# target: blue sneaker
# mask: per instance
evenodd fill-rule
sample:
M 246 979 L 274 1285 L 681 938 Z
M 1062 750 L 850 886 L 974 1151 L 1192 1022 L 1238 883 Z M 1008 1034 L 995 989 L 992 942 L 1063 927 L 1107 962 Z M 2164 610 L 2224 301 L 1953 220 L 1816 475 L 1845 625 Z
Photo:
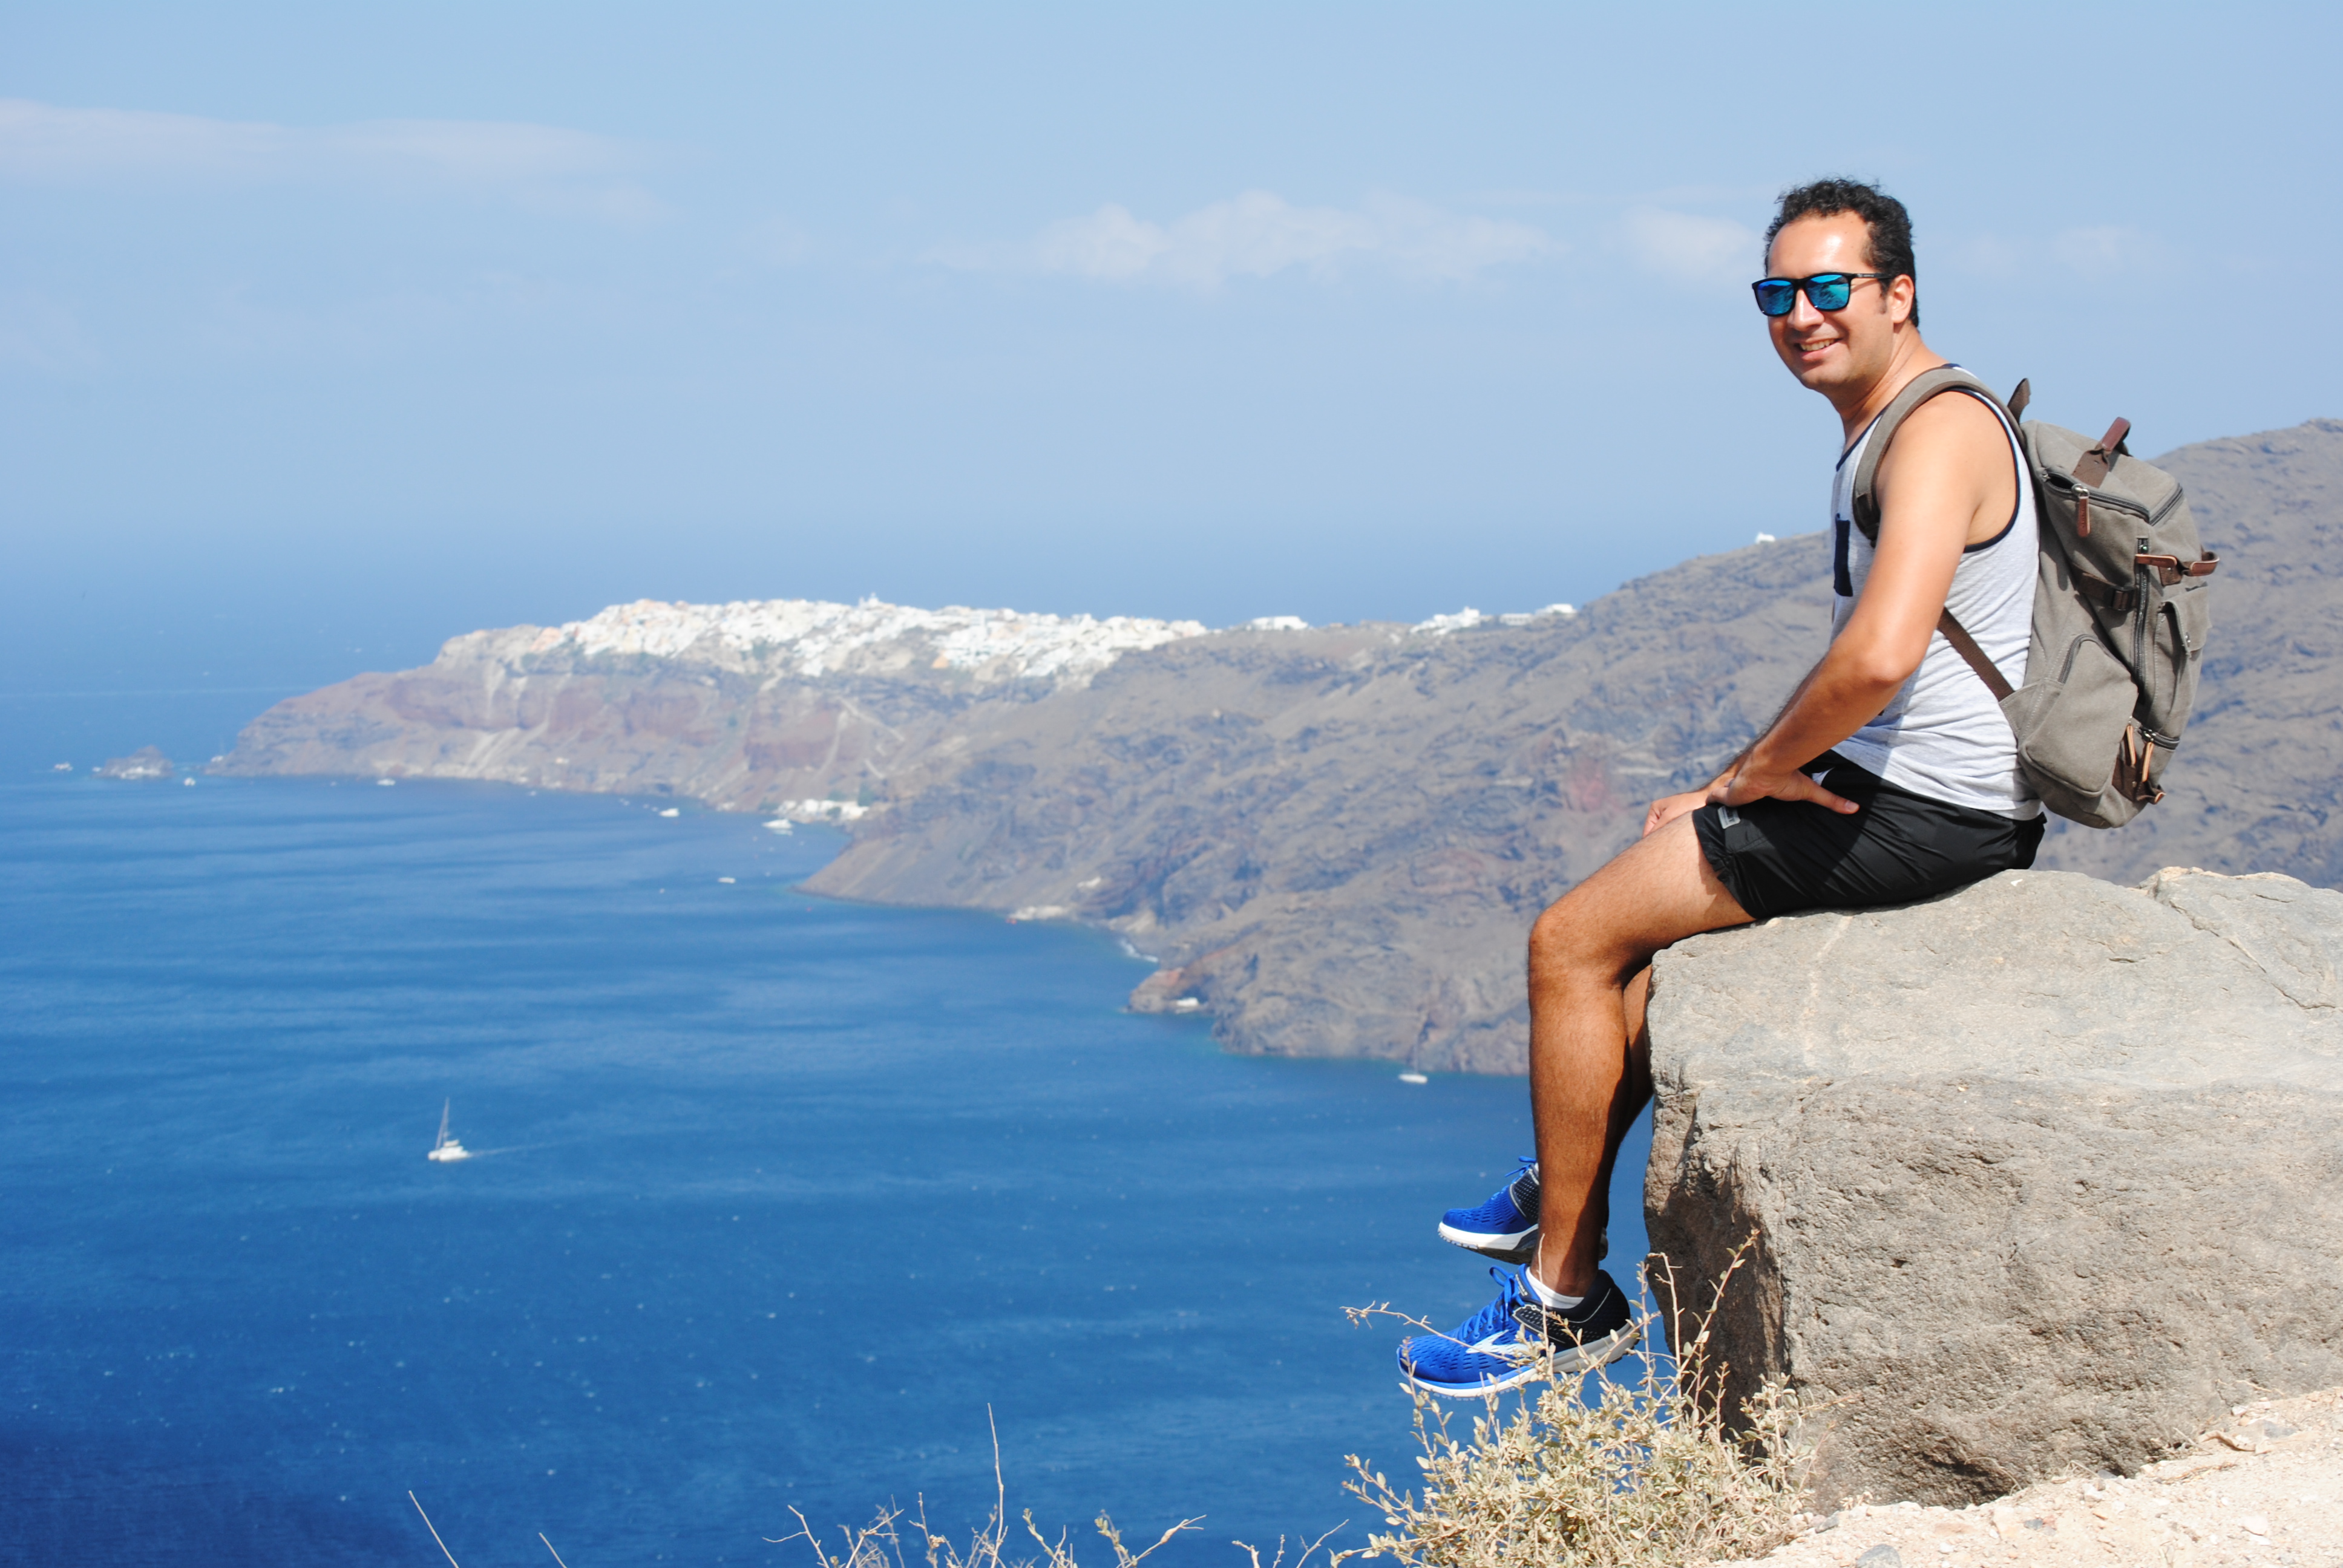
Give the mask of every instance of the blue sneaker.
M 1595 1286 L 1578 1306 L 1566 1312 L 1543 1305 L 1519 1273 L 1491 1270 L 1501 1285 L 1497 1297 L 1450 1334 L 1425 1334 L 1408 1338 L 1397 1352 L 1401 1370 L 1415 1386 L 1443 1397 L 1464 1397 L 1501 1392 L 1541 1376 L 1571 1377 L 1604 1366 L 1627 1352 L 1640 1336 L 1628 1299 L 1608 1274 L 1598 1270 Z
M 1534 1157 L 1523 1157 L 1513 1179 L 1476 1208 L 1447 1210 L 1438 1229 L 1442 1240 L 1504 1262 L 1517 1264 L 1530 1262 L 1535 1255 L 1539 1231 L 1539 1168 Z

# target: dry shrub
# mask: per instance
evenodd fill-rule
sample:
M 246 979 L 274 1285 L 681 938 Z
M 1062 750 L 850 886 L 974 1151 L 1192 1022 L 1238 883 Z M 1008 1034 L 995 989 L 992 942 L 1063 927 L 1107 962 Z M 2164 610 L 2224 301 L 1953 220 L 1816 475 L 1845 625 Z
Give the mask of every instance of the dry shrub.
M 1021 1514 L 1026 1534 L 1039 1550 L 1039 1556 L 1028 1553 L 1021 1542 L 1011 1550 L 997 1431 L 993 1433 L 997 1503 L 984 1526 L 971 1532 L 965 1547 L 929 1528 L 922 1501 L 911 1513 L 895 1507 L 880 1508 L 871 1524 L 859 1529 L 840 1527 L 836 1551 L 823 1543 L 794 1508 L 799 1529 L 788 1537 L 766 1539 L 775 1544 L 803 1539 L 814 1552 L 819 1568 L 912 1568 L 904 1537 L 913 1536 L 913 1550 L 923 1556 L 928 1568 L 1079 1568 L 1065 1534 L 1053 1541 L 1042 1535 L 1029 1509 Z M 1201 1517 L 1180 1520 L 1146 1549 L 1131 1552 L 1110 1517 L 1101 1514 L 1093 1523 L 1113 1553 L 1115 1568 L 1134 1568 L 1176 1535 L 1201 1523 Z M 1327 1537 L 1304 1543 L 1292 1568 L 1304 1568 Z M 1281 1538 L 1269 1568 L 1285 1568 L 1286 1542 Z M 1252 1568 L 1262 1568 L 1257 1550 L 1244 1542 L 1232 1543 L 1250 1555 Z
M 881 1508 L 870 1526 L 840 1528 L 836 1551 L 821 1541 L 794 1509 L 800 1529 L 788 1537 L 766 1539 L 776 1545 L 802 1538 L 811 1547 L 820 1568 L 911 1568 L 904 1535 L 913 1536 L 912 1550 L 924 1556 L 928 1568 L 1079 1568 L 1065 1535 L 1053 1542 L 1041 1534 L 1029 1510 L 1022 1514 L 1026 1532 L 1040 1549 L 1040 1556 L 1021 1554 L 1024 1548 L 1010 1549 L 1004 1500 L 982 1528 L 972 1531 L 965 1547 L 929 1529 L 922 1505 L 913 1513 L 893 1507 Z M 1178 1533 L 1194 1526 L 1196 1520 L 1186 1520 L 1169 1528 L 1154 1544 L 1133 1553 L 1109 1518 L 1102 1515 L 1094 1523 L 1114 1552 L 1116 1568 L 1133 1568 Z
M 1720 1406 L 1725 1366 L 1711 1362 L 1710 1334 L 1725 1284 L 1742 1262 L 1737 1252 L 1688 1342 L 1678 1333 L 1675 1364 L 1654 1347 L 1654 1321 L 1646 1316 L 1640 1349 L 1614 1367 L 1631 1369 L 1624 1380 L 1557 1372 L 1548 1353 L 1543 1376 L 1510 1395 L 1487 1395 L 1466 1439 L 1454 1435 L 1444 1402 L 1415 1390 L 1422 1497 L 1411 1495 L 1353 1454 L 1349 1489 L 1381 1514 L 1390 1530 L 1332 1559 L 1388 1554 L 1413 1568 L 1655 1568 L 1760 1555 L 1791 1538 L 1800 1525 L 1801 1457 L 1793 1437 L 1799 1412 L 1793 1395 L 1770 1383 L 1729 1422 Z M 1682 1328 L 1672 1275 L 1661 1273 L 1671 1321 Z M 1370 1307 L 1353 1312 L 1354 1319 L 1400 1315 Z

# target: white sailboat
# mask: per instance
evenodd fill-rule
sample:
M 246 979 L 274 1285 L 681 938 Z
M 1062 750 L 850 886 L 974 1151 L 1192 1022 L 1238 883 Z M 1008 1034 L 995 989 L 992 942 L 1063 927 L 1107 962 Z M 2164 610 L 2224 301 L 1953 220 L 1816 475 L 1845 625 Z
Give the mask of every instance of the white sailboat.
M 451 1135 L 447 1128 L 452 1101 L 443 1102 L 443 1114 L 437 1140 L 426 1158 L 437 1162 L 451 1162 L 464 1161 L 473 1156 Z

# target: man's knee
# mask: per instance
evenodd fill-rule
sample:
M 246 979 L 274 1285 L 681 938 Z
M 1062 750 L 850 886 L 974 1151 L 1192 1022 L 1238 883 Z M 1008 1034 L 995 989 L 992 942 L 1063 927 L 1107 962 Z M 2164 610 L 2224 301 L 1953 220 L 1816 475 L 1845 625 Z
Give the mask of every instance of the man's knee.
M 1530 976 L 1533 986 L 1564 979 L 1574 970 L 1585 966 L 1599 943 L 1600 933 L 1584 900 L 1574 890 L 1544 910 L 1533 924 L 1528 949 Z
M 1678 928 L 1664 913 L 1679 905 L 1704 905 L 1706 890 L 1696 882 L 1689 893 L 1675 884 L 1686 873 L 1714 881 L 1687 821 L 1680 820 L 1631 847 L 1544 910 L 1533 924 L 1529 944 L 1529 970 L 1532 988 L 1584 978 L 1613 986 L 1658 950 L 1684 934 L 1731 921 L 1692 918 Z M 1666 858 L 1689 852 L 1695 868 L 1690 874 Z

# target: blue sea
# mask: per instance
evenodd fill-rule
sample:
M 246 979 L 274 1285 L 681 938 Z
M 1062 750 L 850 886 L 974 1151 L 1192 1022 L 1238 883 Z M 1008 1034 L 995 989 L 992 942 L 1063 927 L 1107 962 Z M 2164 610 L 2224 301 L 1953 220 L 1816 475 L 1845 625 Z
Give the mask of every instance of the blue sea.
M 7 1107 L 0 1141 L 0 1551 L 11 1561 L 99 1564 L 437 1563 L 410 1489 L 464 1568 L 549 1561 L 539 1531 L 569 1564 L 808 1563 L 798 1516 L 827 1532 L 923 1499 L 930 1524 L 964 1534 L 993 1504 L 995 1434 L 1010 1507 L 1111 1562 L 1089 1524 L 1101 1512 L 1145 1540 L 1182 1516 L 1205 1517 L 1159 1561 L 1237 1565 L 1232 1544 L 1379 1523 L 1341 1488 L 1348 1452 L 1404 1475 L 1413 1451 L 1388 1326 L 1353 1327 L 1342 1308 L 1384 1302 L 1449 1322 L 1486 1299 L 1485 1266 L 1433 1235 L 1440 1209 L 1485 1196 L 1529 1144 L 1522 1081 L 1443 1076 L 1412 1087 L 1388 1065 L 1242 1058 L 1219 1051 L 1204 1020 L 1121 1012 L 1146 964 L 1108 935 L 971 913 L 850 906 L 795 891 L 840 840 L 666 803 L 466 785 L 309 780 L 130 784 L 55 773 L 15 747 L 0 783 L 0 1057 Z M 1639 1257 L 1642 1132 L 1621 1166 L 1614 1255 Z M 426 1161 L 445 1104 L 472 1161 Z

